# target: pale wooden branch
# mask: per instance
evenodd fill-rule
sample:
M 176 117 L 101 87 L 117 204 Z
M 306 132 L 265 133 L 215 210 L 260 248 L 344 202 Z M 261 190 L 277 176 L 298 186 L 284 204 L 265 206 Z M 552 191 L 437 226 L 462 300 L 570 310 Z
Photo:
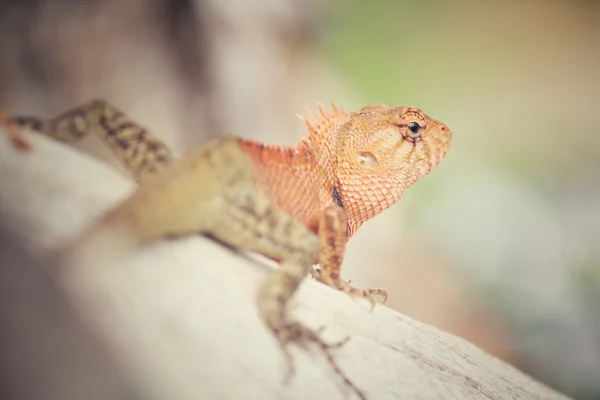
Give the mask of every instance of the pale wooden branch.
M 293 349 L 296 373 L 289 384 L 283 384 L 285 362 L 277 343 L 259 319 L 255 305 L 256 290 L 271 268 L 234 253 L 201 236 L 163 242 L 143 249 L 119 263 L 100 270 L 84 265 L 58 273 L 52 265 L 46 269 L 57 281 L 80 318 L 101 340 L 128 383 L 142 399 L 342 399 L 350 396 L 318 352 L 309 353 L 300 349 Z M 350 341 L 335 352 L 335 358 L 344 372 L 371 399 L 562 399 L 566 398 L 461 339 L 416 321 L 383 306 L 378 306 L 370 313 L 367 305 L 308 279 L 293 302 L 293 315 L 312 327 L 325 327 L 324 337 L 332 342 L 350 336 Z M 131 192 L 134 186 L 110 167 L 66 146 L 27 131 L 26 137 L 33 145 L 31 152 L 20 152 L 13 148 L 0 129 L 1 222 L 35 253 L 44 255 L 81 231 L 84 225 Z

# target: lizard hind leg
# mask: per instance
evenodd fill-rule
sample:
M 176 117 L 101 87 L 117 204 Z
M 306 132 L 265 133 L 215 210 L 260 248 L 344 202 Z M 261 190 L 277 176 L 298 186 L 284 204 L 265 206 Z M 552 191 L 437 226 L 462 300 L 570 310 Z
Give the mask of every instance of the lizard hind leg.
M 0 112 L 0 123 L 8 126 L 9 137 L 18 148 L 29 148 L 29 145 L 20 133 L 19 128 L 27 127 L 59 141 L 67 143 L 74 142 L 87 136 L 93 134 L 109 145 L 114 153 L 127 169 L 139 181 L 160 171 L 173 163 L 174 155 L 164 143 L 145 128 L 135 122 L 125 114 L 104 100 L 94 100 L 83 105 L 69 110 L 56 117 L 48 119 L 40 119 L 35 117 L 23 116 L 8 117 Z
M 343 208 L 336 206 L 330 206 L 322 213 L 319 225 L 319 237 L 321 244 L 318 256 L 319 265 L 319 269 L 313 273 L 313 277 L 321 282 L 347 293 L 354 297 L 363 298 L 368 301 L 372 310 L 375 304 L 374 296 L 381 296 L 384 303 L 387 298 L 387 292 L 382 289 L 359 289 L 355 288 L 341 278 L 341 267 L 347 239 L 346 231 L 347 227 L 347 218 Z
M 267 198 L 258 194 L 253 186 L 239 187 L 245 184 L 241 183 L 226 201 L 226 214 L 208 235 L 241 250 L 257 252 L 272 258 L 281 260 L 280 268 L 273 272 L 262 285 L 258 294 L 258 307 L 261 318 L 277 339 L 286 359 L 287 368 L 284 380 L 288 381 L 294 374 L 293 360 L 287 345 L 296 344 L 307 350 L 310 344 L 314 344 L 326 358 L 330 366 L 346 385 L 361 399 L 365 399 L 363 394 L 342 371 L 334 360 L 332 350 L 343 345 L 349 338 L 336 343 L 326 343 L 320 338 L 321 329 L 313 330 L 288 317 L 288 302 L 296 292 L 300 284 L 310 272 L 318 251 L 318 237 L 293 217 L 272 205 Z
M 101 101 L 93 101 L 87 104 L 68 111 L 54 118 L 49 119 L 45 119 L 29 116 L 11 116 L 3 112 L 0 115 L 0 125 L 5 125 L 8 131 L 9 137 L 17 148 L 30 150 L 31 146 L 21 134 L 21 128 L 29 128 L 61 142 L 71 142 L 83 138 L 100 119 L 105 102 Z

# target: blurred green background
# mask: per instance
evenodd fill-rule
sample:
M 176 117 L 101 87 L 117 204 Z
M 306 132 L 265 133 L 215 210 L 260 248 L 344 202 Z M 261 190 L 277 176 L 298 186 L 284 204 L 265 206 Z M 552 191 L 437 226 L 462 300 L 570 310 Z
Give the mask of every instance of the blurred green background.
M 454 134 L 452 150 L 437 170 L 407 191 L 400 203 L 364 226 L 350 243 L 343 273 L 358 287 L 385 286 L 390 294 L 388 306 L 461 336 L 550 385 L 578 399 L 600 399 L 600 61 L 600 2 L 577 0 L 412 0 L 367 0 L 195 1 L 39 1 L 28 2 L 8 1 L 0 3 L 0 105 L 14 113 L 50 116 L 96 97 L 104 97 L 156 131 L 180 151 L 208 138 L 230 132 L 274 143 L 297 143 L 303 129 L 295 114 L 305 112 L 304 106 L 333 102 L 353 111 L 369 103 L 412 104 L 447 124 Z M 93 141 L 83 148 L 104 158 L 109 156 Z
M 468 284 L 477 292 L 470 301 L 487 304 L 486 308 L 502 321 L 507 354 L 520 368 L 577 398 L 600 398 L 600 120 L 596 107 L 600 102 L 600 2 L 588 1 L 364 1 L 354 0 L 337 9 L 319 50 L 351 84 L 364 102 L 405 103 L 416 104 L 446 122 L 454 133 L 453 149 L 439 170 L 408 192 L 397 209 L 406 227 L 423 242 L 421 251 L 435 252 L 441 269 Z

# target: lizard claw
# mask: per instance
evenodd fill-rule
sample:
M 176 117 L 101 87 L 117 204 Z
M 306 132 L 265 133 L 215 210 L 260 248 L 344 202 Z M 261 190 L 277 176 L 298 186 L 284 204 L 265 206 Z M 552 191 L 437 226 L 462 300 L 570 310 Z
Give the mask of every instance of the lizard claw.
M 315 279 L 319 281 L 321 280 L 321 275 L 322 273 L 321 269 L 317 267 L 318 268 L 314 268 L 311 272 L 311 279 Z
M 369 302 L 371 312 L 374 308 L 375 304 L 374 296 L 382 296 L 381 304 L 385 303 L 387 299 L 387 291 L 382 289 L 358 289 L 353 287 L 349 285 L 349 280 L 348 282 L 342 281 L 343 283 L 338 288 L 338 289 L 347 293 L 353 297 L 363 298 Z
M 381 304 L 385 303 L 387 299 L 387 291 L 382 289 L 357 289 L 350 285 L 351 279 L 345 280 L 340 280 L 337 282 L 331 282 L 324 279 L 323 272 L 319 269 L 314 269 L 311 276 L 312 278 L 335 288 L 348 294 L 353 297 L 363 298 L 369 302 L 371 311 L 373 310 L 376 303 L 373 296 L 382 296 Z
M 0 126 L 4 127 L 6 131 L 8 137 L 15 147 L 20 150 L 27 151 L 31 149 L 31 144 L 23 137 L 21 133 L 20 128 L 16 122 L 4 111 L 0 110 Z

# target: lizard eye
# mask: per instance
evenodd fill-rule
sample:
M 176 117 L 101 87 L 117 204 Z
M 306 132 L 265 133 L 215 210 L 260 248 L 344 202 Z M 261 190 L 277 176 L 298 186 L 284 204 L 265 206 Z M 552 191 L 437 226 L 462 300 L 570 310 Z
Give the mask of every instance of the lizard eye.
M 421 129 L 421 126 L 416 122 L 411 122 L 407 126 L 413 137 L 417 137 L 418 136 Z

